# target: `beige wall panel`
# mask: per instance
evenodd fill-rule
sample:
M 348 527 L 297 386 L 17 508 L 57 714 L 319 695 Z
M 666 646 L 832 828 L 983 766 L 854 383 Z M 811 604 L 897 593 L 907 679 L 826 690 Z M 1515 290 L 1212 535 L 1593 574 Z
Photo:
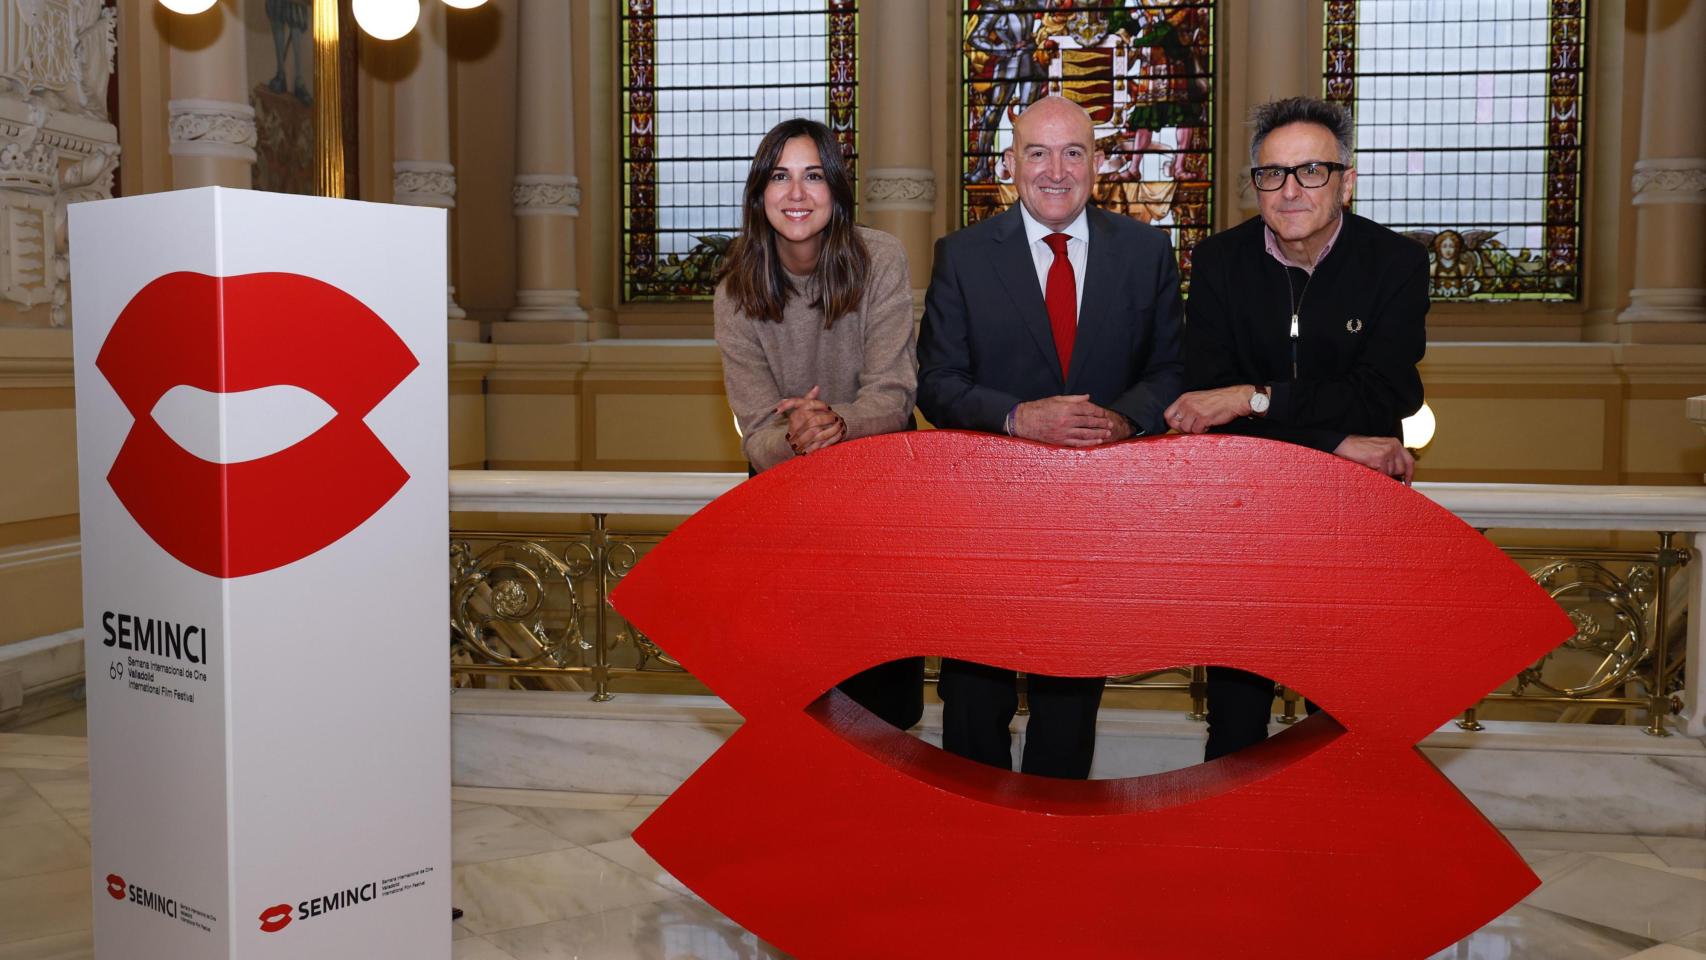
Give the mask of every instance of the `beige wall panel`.
M 39 546 L 43 543 L 66 540 L 77 540 L 80 536 L 80 516 L 76 514 L 65 515 L 5 523 L 0 523 L 0 556 L 14 548 Z
M 1684 400 L 1680 395 L 1675 399 L 1630 399 L 1626 404 L 1624 471 L 1633 474 L 1672 473 L 1689 474 L 1697 482 L 1706 471 L 1706 435 L 1684 415 Z
M 72 541 L 57 551 L 40 547 L 0 552 L 0 612 L 0 646 L 78 627 L 82 623 L 80 560 Z M 35 559 L 35 555 L 45 555 L 45 559 Z
M 571 394 L 559 393 L 525 394 L 528 384 L 503 384 L 507 389 L 502 392 L 495 391 L 487 397 L 488 425 L 487 445 L 489 459 L 495 462 L 533 461 L 573 465 L 580 460 L 579 435 L 579 398 Z
M 74 412 L 69 409 L 4 410 L 5 395 L 0 394 L 0 456 L 12 465 L 5 483 L 0 484 L 0 524 L 78 513 L 78 502 L 75 424 Z
M 486 418 L 485 397 L 477 392 L 461 393 L 453 391 L 449 397 L 449 463 L 451 467 L 472 469 L 483 467 L 486 456 Z
M 1443 397 L 1428 399 L 1439 423 L 1435 438 L 1424 454 L 1425 470 L 1594 471 L 1605 470 L 1605 404 L 1603 400 L 1576 398 L 1471 398 Z
M 592 395 L 594 426 L 594 456 L 601 461 L 686 461 L 732 465 L 745 463 L 727 402 L 718 385 L 717 393 L 627 394 L 601 391 Z

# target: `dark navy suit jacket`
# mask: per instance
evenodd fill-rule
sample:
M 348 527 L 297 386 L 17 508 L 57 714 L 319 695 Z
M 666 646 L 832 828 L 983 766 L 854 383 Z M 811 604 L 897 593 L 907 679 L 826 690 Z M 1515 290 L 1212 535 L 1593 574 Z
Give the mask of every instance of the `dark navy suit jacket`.
M 1120 215 L 1088 207 L 1088 257 L 1069 374 L 1064 377 L 1017 202 L 1009 210 L 938 240 L 918 345 L 919 364 L 918 407 L 935 427 L 1003 433 L 1006 415 L 1017 403 L 1061 395 L 1088 394 L 1094 402 L 1124 415 L 1144 434 L 1166 433 L 1162 414 L 1182 390 L 1181 317 L 1178 274 L 1171 244 L 1165 232 Z

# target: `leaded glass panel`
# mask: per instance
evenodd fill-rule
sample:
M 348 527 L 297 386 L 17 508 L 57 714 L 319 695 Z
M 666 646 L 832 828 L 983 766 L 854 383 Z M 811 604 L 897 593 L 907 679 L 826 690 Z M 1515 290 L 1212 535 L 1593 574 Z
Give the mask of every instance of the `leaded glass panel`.
M 780 121 L 802 115 L 830 125 L 856 175 L 857 37 L 856 0 L 625 0 L 621 20 L 623 43 L 623 184 L 624 298 L 630 301 L 710 298 L 725 250 L 741 224 L 741 194 L 752 156 L 763 134 Z
M 1579 297 L 1583 139 L 1584 0 L 1326 0 L 1325 86 L 1328 97 L 1353 106 L 1357 123 L 1357 211 L 1429 246 L 1431 291 L 1435 299 L 1464 300 L 1525 299 L 1571 300 Z
M 963 145 L 961 224 L 969 224 L 1007 208 L 1018 197 L 1001 155 L 1012 142 L 1012 122 L 1025 106 L 1046 95 L 1061 94 L 1081 104 L 1093 116 L 1098 147 L 1105 156 L 1092 202 L 1170 231 L 1188 283 L 1190 250 L 1211 230 L 1213 177 L 1214 1 L 1162 2 L 1155 0 L 1028 0 L 963 0 Z

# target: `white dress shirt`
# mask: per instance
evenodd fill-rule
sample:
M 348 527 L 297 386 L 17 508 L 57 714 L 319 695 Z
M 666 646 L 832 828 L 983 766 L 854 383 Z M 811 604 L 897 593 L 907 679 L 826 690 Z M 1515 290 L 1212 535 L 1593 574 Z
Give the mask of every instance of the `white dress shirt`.
M 1068 235 L 1067 256 L 1074 274 L 1076 299 L 1075 306 L 1075 319 L 1081 312 L 1087 262 L 1088 240 L 1087 212 L 1081 211 L 1075 220 L 1061 231 L 1055 231 L 1033 218 L 1021 201 L 1019 205 L 1039 284 L 1046 304 L 1048 275 L 1056 256 L 1045 239 L 1053 233 L 1060 232 Z

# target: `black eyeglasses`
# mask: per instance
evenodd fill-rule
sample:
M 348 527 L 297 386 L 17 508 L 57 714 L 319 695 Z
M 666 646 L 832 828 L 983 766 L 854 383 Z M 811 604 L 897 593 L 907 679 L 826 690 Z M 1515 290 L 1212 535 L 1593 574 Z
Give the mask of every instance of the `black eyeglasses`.
M 1257 166 L 1250 169 L 1253 184 L 1258 190 L 1269 192 L 1281 189 L 1288 175 L 1294 176 L 1300 186 L 1306 188 L 1318 188 L 1327 184 L 1334 172 L 1342 172 L 1349 168 L 1344 163 L 1315 161 L 1292 166 Z

